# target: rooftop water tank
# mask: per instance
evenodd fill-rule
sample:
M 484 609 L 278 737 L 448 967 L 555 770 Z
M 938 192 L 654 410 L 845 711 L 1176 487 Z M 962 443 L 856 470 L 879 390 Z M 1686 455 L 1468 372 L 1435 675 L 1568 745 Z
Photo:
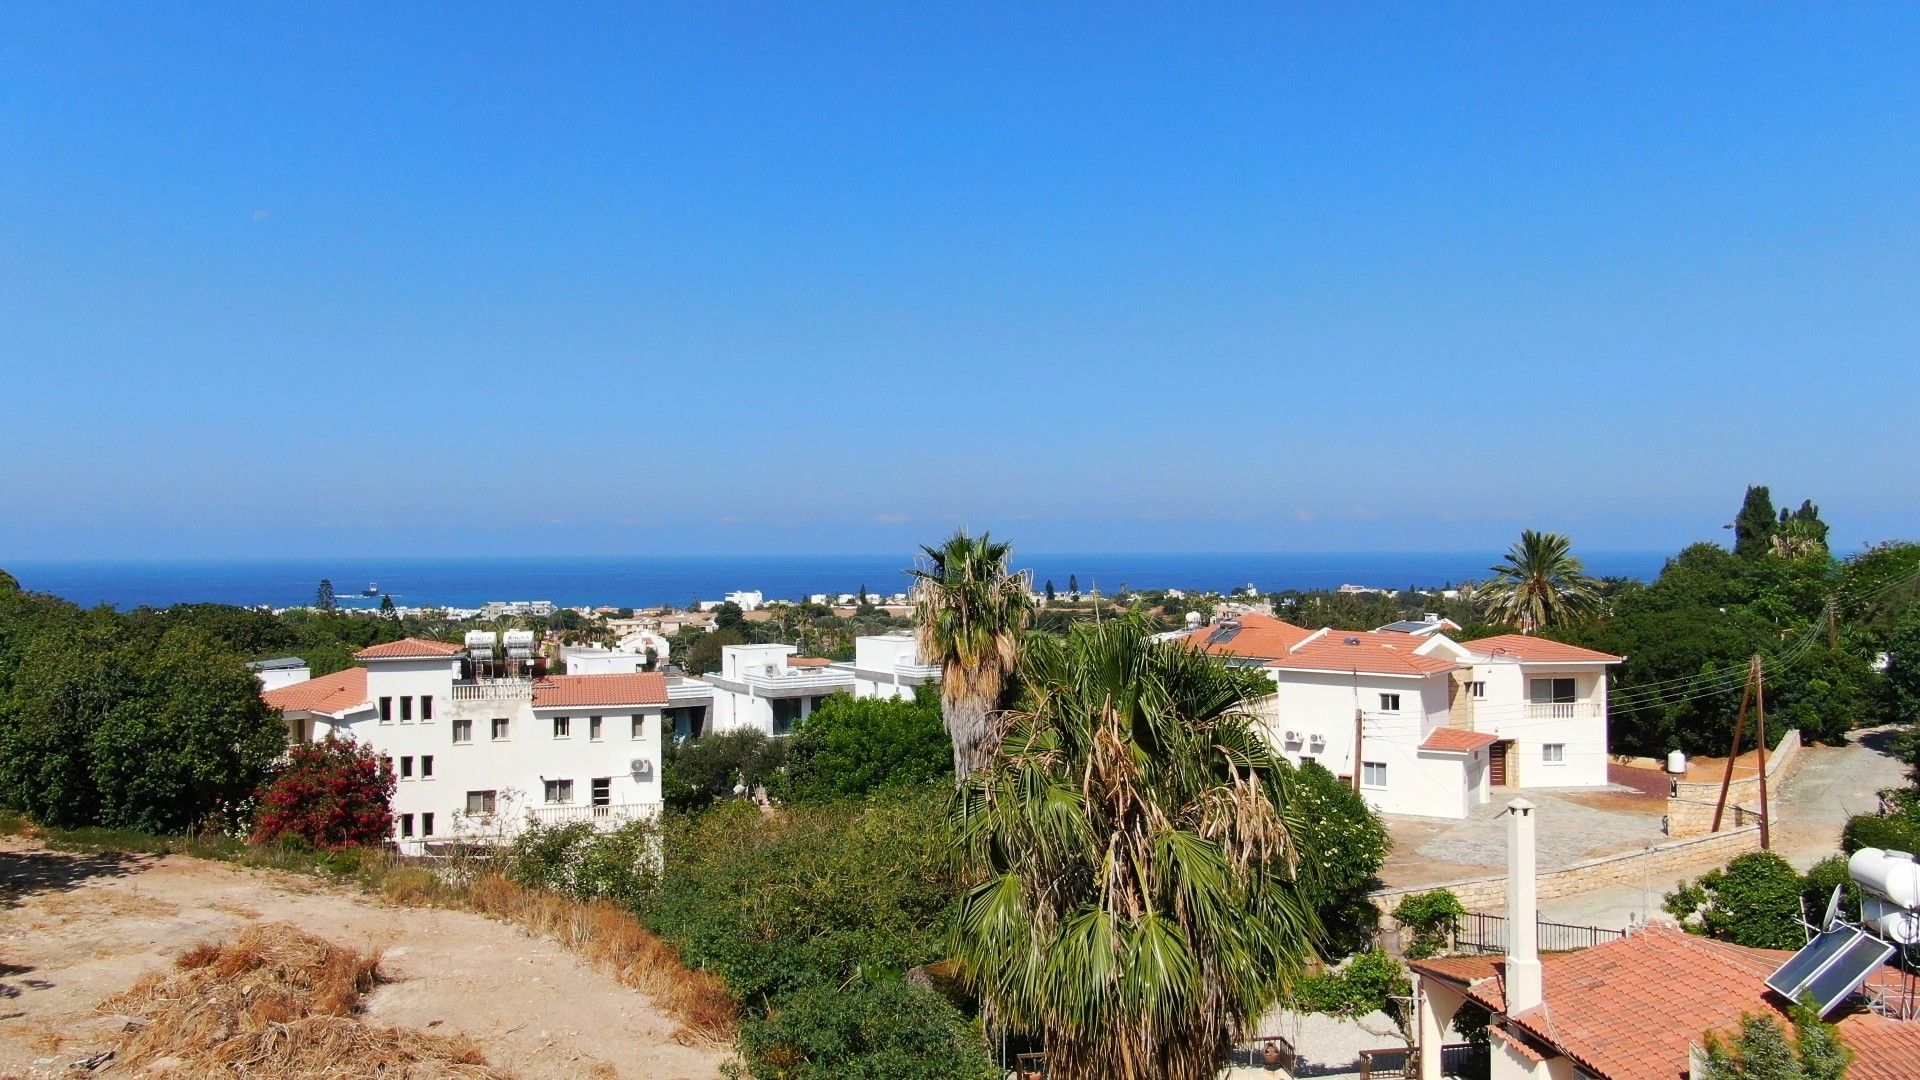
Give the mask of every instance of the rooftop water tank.
M 1685 774 L 1687 770 L 1686 757 L 1683 751 L 1674 750 L 1667 755 L 1666 772 L 1677 776 Z
M 495 647 L 495 634 L 490 631 L 476 630 L 467 632 L 464 637 L 465 646 L 470 653 L 477 654 L 484 654 L 490 657 Z
M 536 636 L 531 630 L 509 630 L 504 633 L 503 638 L 505 647 L 510 651 L 518 649 L 530 650 L 535 646 Z
M 1873 848 L 1862 848 L 1849 859 L 1848 866 L 1850 877 L 1867 892 L 1908 910 L 1920 909 L 1920 864 L 1916 864 L 1914 854 Z

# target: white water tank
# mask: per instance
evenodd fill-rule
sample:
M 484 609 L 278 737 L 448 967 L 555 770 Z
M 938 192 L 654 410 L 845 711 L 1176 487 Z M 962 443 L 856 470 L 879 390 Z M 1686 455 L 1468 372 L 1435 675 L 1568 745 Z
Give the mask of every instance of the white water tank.
M 509 630 L 504 633 L 503 637 L 505 648 L 509 650 L 531 650 L 534 646 L 536 639 L 534 632 L 529 630 Z
M 1850 877 L 1867 892 L 1906 910 L 1920 909 L 1920 867 L 1911 853 L 1863 847 L 1847 861 Z
M 470 654 L 485 654 L 484 658 L 490 658 L 495 647 L 495 637 L 493 631 L 475 630 L 466 632 L 464 639 L 465 645 Z
M 1667 755 L 1666 771 L 1673 775 L 1683 775 L 1687 772 L 1686 756 L 1683 751 L 1675 750 Z

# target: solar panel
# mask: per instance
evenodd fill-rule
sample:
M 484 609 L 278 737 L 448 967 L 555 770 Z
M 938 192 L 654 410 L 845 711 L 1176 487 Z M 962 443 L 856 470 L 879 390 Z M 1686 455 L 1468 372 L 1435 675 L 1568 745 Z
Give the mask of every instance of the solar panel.
M 1832 963 L 1826 966 L 1807 986 L 1807 992 L 1813 996 L 1816 1007 L 1823 1018 L 1848 997 L 1895 952 L 1893 946 L 1871 935 L 1863 933 L 1845 947 Z
M 1810 982 L 1850 944 L 1864 932 L 1856 928 L 1844 925 L 1825 930 L 1807 944 L 1771 976 L 1766 980 L 1766 985 L 1790 1000 L 1797 1000 Z
M 1205 639 L 1208 644 L 1217 644 L 1229 642 L 1240 632 L 1241 626 L 1228 626 L 1216 630 Z

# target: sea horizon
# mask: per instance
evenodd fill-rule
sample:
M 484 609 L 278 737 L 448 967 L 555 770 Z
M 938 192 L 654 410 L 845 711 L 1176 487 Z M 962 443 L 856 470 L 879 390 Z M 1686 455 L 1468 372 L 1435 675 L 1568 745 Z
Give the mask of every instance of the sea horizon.
M 768 600 L 797 600 L 816 593 L 869 592 L 883 595 L 906 591 L 911 553 L 826 555 L 435 557 L 36 559 L 0 564 L 26 587 L 90 607 L 105 604 L 119 609 L 201 602 L 281 607 L 312 604 L 321 578 L 329 579 L 343 607 L 378 604 L 378 595 L 391 595 L 401 606 L 473 608 L 493 600 L 549 600 L 561 606 L 641 607 L 716 599 L 733 590 L 760 590 Z M 1436 589 L 1485 578 L 1504 551 L 1131 553 L 1016 552 L 1015 568 L 1033 571 L 1037 589 L 1049 581 L 1062 593 L 1077 579 L 1082 592 L 1173 588 L 1224 592 L 1253 585 L 1262 592 L 1331 589 L 1347 584 L 1386 589 Z M 1624 550 L 1584 553 L 1588 573 L 1651 580 L 1672 552 Z M 358 595 L 371 584 L 375 597 Z

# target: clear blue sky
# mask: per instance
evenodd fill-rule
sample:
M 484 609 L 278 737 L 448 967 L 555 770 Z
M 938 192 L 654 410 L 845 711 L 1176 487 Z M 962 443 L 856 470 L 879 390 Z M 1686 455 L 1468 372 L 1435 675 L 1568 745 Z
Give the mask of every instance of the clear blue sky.
M 1910 5 L 1567 5 L 1066 7 L 1057 5 L 561 7 L 461 5 L 6 4 L 0 14 L 0 566 L 9 556 L 890 551 L 964 523 L 1009 535 L 1029 550 L 1384 550 L 1501 548 L 1524 526 L 1567 530 L 1586 548 L 1656 548 L 1719 535 L 1749 481 L 1823 504 L 1839 545 L 1920 532 L 1913 426 L 1920 389 L 1920 9 Z

